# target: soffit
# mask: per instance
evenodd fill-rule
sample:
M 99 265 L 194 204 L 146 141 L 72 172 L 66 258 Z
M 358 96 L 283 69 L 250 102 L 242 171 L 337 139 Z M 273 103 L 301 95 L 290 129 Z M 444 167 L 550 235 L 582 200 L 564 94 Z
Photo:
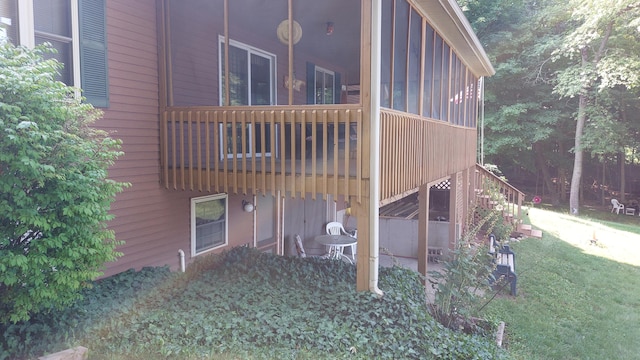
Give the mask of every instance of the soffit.
M 471 69 L 473 73 L 479 76 L 490 76 L 496 73 L 482 46 L 461 9 L 454 0 L 410 0 L 428 21 L 438 32 L 455 50 L 464 63 Z

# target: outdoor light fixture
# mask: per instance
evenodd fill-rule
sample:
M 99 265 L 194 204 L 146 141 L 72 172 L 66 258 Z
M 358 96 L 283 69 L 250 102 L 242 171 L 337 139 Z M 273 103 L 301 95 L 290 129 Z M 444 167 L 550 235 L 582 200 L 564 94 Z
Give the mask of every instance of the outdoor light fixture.
M 253 212 L 255 208 L 254 204 L 248 201 L 244 200 L 242 202 L 242 207 L 245 212 L 249 213 Z
M 327 22 L 326 33 L 328 36 L 332 35 L 334 30 L 334 23 L 332 22 Z

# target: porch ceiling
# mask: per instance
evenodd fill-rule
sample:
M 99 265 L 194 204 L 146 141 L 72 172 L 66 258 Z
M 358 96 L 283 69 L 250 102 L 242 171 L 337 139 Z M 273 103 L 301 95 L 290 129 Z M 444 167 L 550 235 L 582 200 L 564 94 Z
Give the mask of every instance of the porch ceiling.
M 361 15 L 360 0 L 302 0 L 293 2 L 293 17 L 300 25 L 302 29 L 302 40 L 294 46 L 294 57 L 297 52 L 303 53 L 311 58 L 326 59 L 345 66 L 350 78 L 359 78 L 360 65 L 359 53 L 360 43 L 354 43 L 344 39 L 353 39 L 355 34 L 360 40 Z M 259 34 L 277 39 L 277 34 L 276 30 L 280 22 L 287 19 L 287 3 L 270 0 L 250 0 L 237 3 L 247 4 L 243 6 L 230 2 L 230 18 L 234 18 L 242 22 L 246 29 L 255 34 Z M 332 35 L 327 35 L 327 22 L 333 22 L 333 31 Z

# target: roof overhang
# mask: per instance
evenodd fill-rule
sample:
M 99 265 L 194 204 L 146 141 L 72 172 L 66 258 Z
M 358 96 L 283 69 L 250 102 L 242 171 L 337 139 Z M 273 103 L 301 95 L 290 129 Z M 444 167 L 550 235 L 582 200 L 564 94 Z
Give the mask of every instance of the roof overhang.
M 471 27 L 462 10 L 455 0 L 411 0 L 416 7 L 440 35 L 453 47 L 460 58 L 470 69 L 476 76 L 490 76 L 495 74 L 495 70 L 475 33 Z

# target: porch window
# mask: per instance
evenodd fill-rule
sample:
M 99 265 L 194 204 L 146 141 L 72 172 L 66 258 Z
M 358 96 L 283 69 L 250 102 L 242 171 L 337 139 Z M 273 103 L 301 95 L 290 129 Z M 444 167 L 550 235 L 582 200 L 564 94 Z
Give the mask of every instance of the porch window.
M 307 87 L 307 104 L 336 104 L 340 103 L 341 91 L 342 93 L 341 74 L 318 66 L 308 61 L 306 65 L 307 77 L 307 84 L 313 85 Z
M 276 56 L 267 52 L 233 40 L 229 40 L 229 105 L 233 106 L 252 105 L 271 105 L 275 104 L 275 70 Z M 219 61 L 220 67 L 220 103 L 222 106 L 226 105 L 225 78 L 225 46 L 224 37 L 220 35 L 219 39 L 220 57 Z
M 233 106 L 270 105 L 275 104 L 275 70 L 276 56 L 267 52 L 230 39 L 229 44 L 229 100 L 228 105 Z M 238 124 L 234 130 L 231 124 L 227 124 L 226 131 L 220 130 L 221 137 L 220 142 L 221 154 L 226 154 L 226 158 L 241 157 L 251 157 L 254 151 L 254 143 L 256 156 L 268 156 L 272 155 L 271 133 L 272 129 L 271 125 L 256 125 L 255 129 L 251 124 Z M 219 36 L 220 90 L 220 103 L 223 107 L 226 103 L 225 78 L 225 37 Z M 224 142 L 223 136 L 227 137 Z
M 228 244 L 227 235 L 227 219 L 228 199 L 226 193 L 217 195 L 195 198 L 191 200 L 191 255 L 195 256 L 226 245 Z
M 315 69 L 315 82 L 314 86 L 315 90 L 315 104 L 333 104 L 336 102 L 334 98 L 335 80 L 335 72 L 316 66 Z

